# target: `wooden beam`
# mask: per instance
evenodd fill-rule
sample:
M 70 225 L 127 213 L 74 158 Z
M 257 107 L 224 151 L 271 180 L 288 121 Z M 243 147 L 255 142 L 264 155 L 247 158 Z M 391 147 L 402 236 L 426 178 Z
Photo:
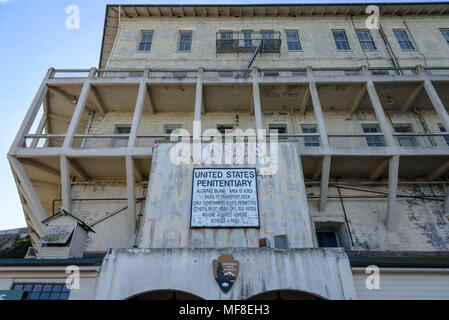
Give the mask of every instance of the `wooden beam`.
M 387 167 L 390 159 L 385 159 L 379 164 L 371 174 L 369 177 L 370 180 L 375 180 L 379 178 L 383 173 Z
M 349 112 L 350 114 L 354 114 L 358 108 L 366 93 L 366 85 L 364 84 L 356 95 L 350 107 Z
M 422 90 L 425 84 L 421 83 L 414 89 L 402 106 L 401 105 L 400 112 L 402 113 L 408 110 L 409 108 L 413 103 L 419 94 Z
M 301 115 L 305 114 L 310 97 L 310 86 L 307 86 L 303 97 L 300 105 L 299 112 Z

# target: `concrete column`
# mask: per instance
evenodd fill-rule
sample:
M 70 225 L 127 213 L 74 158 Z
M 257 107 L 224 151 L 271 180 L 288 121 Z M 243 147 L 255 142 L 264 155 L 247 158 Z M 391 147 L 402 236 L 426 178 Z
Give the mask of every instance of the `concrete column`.
M 32 209 L 33 213 L 39 221 L 42 221 L 48 217 L 36 192 L 23 166 L 19 160 L 11 156 L 8 156 L 8 159 L 12 168 L 20 183 L 23 189 L 24 196 Z M 39 224 L 38 229 L 39 227 L 43 228 L 42 224 Z
M 326 210 L 326 206 L 328 191 L 329 178 L 330 172 L 331 158 L 330 154 L 323 157 L 321 175 L 320 190 L 320 194 L 319 211 L 321 212 L 325 212 Z
M 68 129 L 64 140 L 63 147 L 65 148 L 69 148 L 73 145 L 74 135 L 75 135 L 85 107 L 89 94 L 91 86 L 90 80 L 96 72 L 96 68 L 92 68 L 89 74 L 89 79 L 85 80 L 77 103 Z
M 68 159 L 65 155 L 61 155 L 60 158 L 61 183 L 62 204 L 61 208 L 69 213 L 72 213 L 72 206 L 71 189 L 70 166 L 69 160 Z
M 446 215 L 449 215 L 449 188 L 448 186 L 444 186 L 445 195 L 444 202 L 444 211 Z
M 260 92 L 259 81 L 259 72 L 257 68 L 253 68 L 252 71 L 253 85 L 252 83 L 253 95 L 253 103 L 255 119 L 256 129 L 256 134 L 259 129 L 263 129 L 262 113 L 261 106 Z
M 384 135 L 385 142 L 387 146 L 391 147 L 395 146 L 394 136 L 392 135 L 394 131 L 385 114 L 373 82 L 369 73 L 366 67 L 361 68 L 365 74 L 367 78 L 366 88 L 368 92 L 370 100 L 372 105 L 378 121 L 379 121 L 379 125 Z
M 12 145 L 10 150 L 10 154 L 14 148 L 19 148 L 23 146 L 25 141 L 24 135 L 27 134 L 32 126 L 37 114 L 44 99 L 48 91 L 47 83 L 48 79 L 52 77 L 54 70 L 53 68 L 50 68 L 47 73 L 34 97 L 32 102 L 30 106 Z
M 448 133 L 449 131 L 449 116 L 441 100 L 430 79 L 426 79 L 424 82 L 424 87 L 427 94 L 435 110 L 438 115 L 440 120 Z
M 43 130 L 44 130 L 45 124 L 47 120 L 47 115 L 45 114 L 43 114 L 39 123 L 36 129 L 35 135 L 36 134 L 42 134 Z M 37 145 L 39 141 L 39 138 L 33 138 L 33 139 L 30 146 L 32 148 L 36 148 Z
M 203 103 L 204 103 L 203 98 L 203 85 L 202 81 L 203 69 L 199 69 L 198 74 L 196 85 L 195 107 L 194 112 L 194 121 L 201 121 L 201 116 L 203 112 L 204 108 Z
M 322 146 L 326 149 L 329 149 L 330 146 L 325 125 L 324 116 L 323 117 L 322 109 L 317 89 L 316 84 L 313 80 L 309 83 L 310 91 L 310 95 L 311 95 L 314 112 L 316 118 L 318 130 L 320 137 Z
M 391 158 L 389 162 L 388 191 L 388 198 L 387 211 L 386 226 L 388 232 L 394 232 L 397 228 L 398 218 L 398 214 L 396 206 L 397 187 L 398 179 L 399 160 L 399 156 L 397 154 Z
M 129 137 L 128 144 L 128 148 L 132 148 L 135 146 L 137 138 L 138 129 L 144 105 L 145 97 L 147 94 L 147 87 L 146 80 L 149 74 L 149 69 L 146 69 L 144 73 L 143 77 L 140 83 L 136 104 L 133 116 L 132 124 Z
M 128 229 L 130 233 L 130 241 L 134 240 L 133 235 L 135 234 L 136 220 L 136 208 L 135 191 L 134 168 L 134 164 L 132 156 L 126 156 L 126 178 L 127 194 L 128 216 Z

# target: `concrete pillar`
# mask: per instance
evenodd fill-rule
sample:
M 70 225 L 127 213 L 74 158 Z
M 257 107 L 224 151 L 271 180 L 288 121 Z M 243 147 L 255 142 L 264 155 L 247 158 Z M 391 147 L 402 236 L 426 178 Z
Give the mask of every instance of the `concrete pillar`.
M 399 156 L 395 155 L 390 159 L 389 164 L 388 187 L 388 198 L 387 211 L 386 226 L 388 232 L 392 232 L 396 231 L 397 227 L 398 219 L 398 214 L 396 206 L 397 187 L 398 179 L 399 160 Z
M 61 155 L 60 158 L 61 185 L 61 187 L 62 203 L 61 208 L 69 213 L 72 213 L 72 208 L 71 189 L 70 166 L 69 160 L 68 159 L 65 155 Z
M 446 215 L 449 215 L 449 188 L 448 186 L 444 186 L 445 195 L 444 202 L 444 211 Z
M 440 120 L 448 133 L 449 131 L 449 117 L 448 113 L 432 83 L 429 78 L 424 81 L 424 87 L 427 94 L 435 110 L 438 115 Z
M 33 99 L 33 100 L 21 125 L 10 150 L 10 154 L 14 148 L 23 147 L 25 140 L 23 135 L 27 134 L 32 126 L 37 114 L 44 99 L 48 91 L 47 83 L 48 79 L 52 77 L 54 72 L 54 68 L 50 68 L 47 73 Z
M 132 124 L 129 137 L 128 144 L 128 148 L 132 148 L 135 146 L 137 138 L 138 129 L 144 105 L 145 98 L 147 94 L 147 87 L 146 80 L 149 74 L 149 69 L 145 69 L 143 77 L 140 83 L 136 104 L 133 116 Z
M 384 135 L 384 139 L 387 146 L 391 147 L 395 146 L 395 143 L 393 135 L 394 131 L 386 116 L 382 106 L 373 82 L 367 68 L 365 66 L 361 68 L 367 77 L 366 88 L 368 92 L 370 100 L 372 105 L 381 129 Z
M 32 209 L 33 213 L 39 221 L 42 221 L 48 217 L 36 192 L 23 166 L 19 160 L 11 156 L 8 156 L 8 159 L 13 170 L 19 181 L 23 189 L 23 195 L 26 199 Z M 35 227 L 39 228 L 43 229 L 42 223 Z
M 253 81 L 252 85 L 253 97 L 252 96 L 253 102 L 254 112 L 256 128 L 256 134 L 259 129 L 263 129 L 262 113 L 261 106 L 260 92 L 259 81 L 259 73 L 258 69 L 254 67 L 252 70 L 252 77 Z
M 90 80 L 96 72 L 96 68 L 92 68 L 89 74 L 89 79 L 85 80 L 77 103 L 68 129 L 64 140 L 63 147 L 65 148 L 69 148 L 73 145 L 74 136 L 78 128 L 79 123 L 83 114 L 84 110 L 89 94 L 91 86 Z
M 47 120 L 47 115 L 45 114 L 43 114 L 39 123 L 36 129 L 35 135 L 36 134 L 42 134 L 43 130 L 44 130 L 45 124 Z M 33 139 L 30 146 L 31 148 L 35 148 L 37 145 L 39 141 L 39 138 L 33 138 Z
M 321 212 L 325 212 L 326 210 L 326 206 L 328 191 L 329 177 L 330 173 L 331 157 L 330 155 L 326 155 L 323 159 L 322 164 L 321 177 L 320 190 L 320 194 L 319 211 Z
M 135 187 L 134 168 L 134 164 L 132 156 L 126 156 L 126 180 L 127 194 L 128 216 L 128 228 L 130 235 L 129 239 L 132 240 L 134 239 L 133 235 L 135 234 L 136 220 L 136 212 Z
M 198 75 L 196 85 L 195 107 L 194 112 L 194 121 L 201 121 L 201 116 L 203 112 L 204 108 L 203 103 L 204 103 L 203 96 L 203 85 L 202 81 L 203 69 L 199 69 L 198 71 Z
M 329 149 L 330 146 L 325 125 L 324 117 L 322 111 L 322 109 L 317 90 L 316 84 L 313 80 L 309 83 L 310 91 L 310 95 L 311 95 L 314 112 L 316 118 L 318 130 L 320 137 L 322 146 L 326 149 Z

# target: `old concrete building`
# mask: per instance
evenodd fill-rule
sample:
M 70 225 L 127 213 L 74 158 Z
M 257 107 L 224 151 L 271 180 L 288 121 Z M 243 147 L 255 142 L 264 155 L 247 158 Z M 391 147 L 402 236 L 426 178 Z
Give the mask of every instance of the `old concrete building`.
M 448 195 L 449 137 L 449 3 L 380 4 L 379 28 L 368 29 L 366 5 L 281 5 L 203 6 L 107 5 L 99 68 L 57 71 L 51 67 L 38 90 L 8 155 L 37 257 L 0 262 L 0 290 L 25 290 L 23 298 L 48 298 L 48 290 L 55 287 L 60 299 L 137 299 L 162 298 L 245 299 L 251 298 L 342 299 L 449 298 L 449 199 Z M 223 146 L 217 132 L 231 133 L 239 128 L 248 134 L 242 163 L 237 163 L 239 142 L 231 137 Z M 247 188 L 206 188 L 227 181 L 210 179 L 237 173 L 246 177 Z M 66 265 L 80 266 L 80 289 L 64 290 Z M 257 137 L 257 150 L 266 144 L 269 157 L 250 156 L 252 133 L 261 128 L 268 132 Z M 379 287 L 372 284 L 365 267 L 373 265 L 380 269 Z M 231 282 L 221 282 L 222 266 L 235 268 Z M 238 201 L 211 201 L 235 193 Z M 224 163 L 222 151 L 230 146 L 230 157 Z M 220 270 L 213 270 L 214 260 L 220 262 Z M 277 144 L 273 136 L 271 129 L 278 131 Z M 181 153 L 181 162 L 172 159 Z

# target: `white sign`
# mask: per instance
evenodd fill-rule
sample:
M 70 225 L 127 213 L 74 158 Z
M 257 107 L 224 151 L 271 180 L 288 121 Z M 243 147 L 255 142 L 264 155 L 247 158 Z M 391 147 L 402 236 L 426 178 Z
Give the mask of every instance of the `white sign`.
M 234 168 L 230 169 L 194 169 L 193 176 L 191 214 L 191 227 L 227 227 L 231 228 L 242 227 L 246 228 L 253 227 L 259 227 L 259 219 L 256 169 L 240 168 Z

